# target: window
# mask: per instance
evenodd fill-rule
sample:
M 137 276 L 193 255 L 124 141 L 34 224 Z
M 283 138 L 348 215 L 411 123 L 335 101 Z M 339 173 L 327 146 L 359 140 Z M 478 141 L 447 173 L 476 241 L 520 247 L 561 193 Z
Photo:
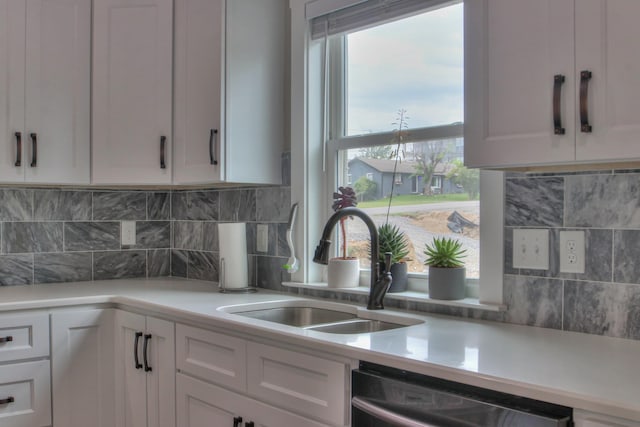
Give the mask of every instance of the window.
M 372 181 L 374 176 L 373 173 L 366 173 L 366 177 L 367 179 Z
M 410 272 L 425 273 L 423 248 L 437 235 L 460 239 L 467 251 L 467 277 L 479 278 L 479 171 L 465 172 L 457 149 L 462 141 L 463 100 L 463 4 L 449 2 L 441 7 L 431 7 L 410 16 L 329 38 L 329 56 L 333 63 L 327 82 L 331 96 L 329 162 L 337 161 L 336 181 L 329 183 L 330 189 L 346 184 L 346 173 L 349 161 L 358 158 L 376 168 L 382 178 L 377 183 L 377 200 L 361 200 L 358 206 L 367 212 L 378 225 L 389 222 L 405 231 L 411 252 L 409 261 Z M 364 227 L 359 221 L 349 221 L 347 242 L 353 256 L 359 256 L 362 265 L 369 265 L 368 242 Z M 425 186 L 417 189 L 402 185 L 401 172 L 420 177 Z M 474 174 L 475 179 L 466 190 L 458 188 L 460 174 Z M 451 223 L 458 217 L 455 212 L 476 226 L 461 227 Z M 390 215 L 380 211 L 380 206 L 386 206 L 391 195 Z M 352 169 L 352 179 L 357 183 L 359 175 Z
M 348 185 L 352 185 L 352 174 L 347 174 L 347 183 Z
M 292 198 L 307 203 L 308 228 L 300 240 L 308 253 L 312 253 L 325 220 L 329 214 L 330 196 L 337 186 L 350 182 L 356 184 L 364 172 L 349 167 L 356 158 L 376 167 L 376 202 L 393 195 L 394 204 L 412 202 L 427 208 L 405 214 L 406 209 L 400 209 L 393 217 L 408 225 L 411 236 L 422 234 L 422 241 L 413 244 L 414 272 L 423 273 L 421 258 L 424 242 L 434 235 L 451 234 L 446 222 L 452 210 L 435 212 L 433 206 L 455 200 L 457 212 L 478 225 L 481 211 L 489 210 L 489 226 L 482 225 L 483 233 L 492 232 L 494 236 L 480 243 L 478 227 L 463 236 L 472 252 L 470 277 L 479 277 L 479 247 L 488 247 L 484 261 L 493 268 L 481 277 L 493 284 L 480 291 L 481 300 L 502 303 L 502 175 L 477 177 L 475 187 L 461 181 L 468 173 L 463 167 L 463 45 L 462 22 L 463 6 L 461 2 L 430 0 L 396 0 L 392 2 L 370 0 L 351 7 L 348 14 L 335 18 L 323 15 L 310 21 L 311 42 L 297 50 L 306 54 L 304 62 L 296 57 L 296 39 L 292 48 L 293 84 L 304 88 L 306 100 L 303 110 L 292 104 L 293 142 L 299 136 L 305 147 L 292 145 Z M 382 15 L 367 14 L 368 20 L 358 27 L 353 9 L 387 4 L 408 5 L 412 12 L 396 15 L 385 13 L 385 22 L 373 22 Z M 293 280 L 308 281 L 321 280 L 319 267 L 308 263 Z M 364 248 L 362 225 L 357 220 L 350 223 L 354 247 Z M 304 0 L 292 0 L 292 18 L 304 16 Z M 478 180 L 482 187 L 492 186 L 495 191 L 484 191 L 482 204 L 477 199 Z M 305 123 L 300 110 L 309 115 L 308 127 L 295 132 L 296 123 Z M 292 41 L 296 28 L 301 32 L 310 17 L 306 16 L 304 23 L 297 21 L 292 26 Z M 424 223 L 437 223 L 436 229 L 423 228 Z M 360 207 L 367 210 L 370 202 L 361 202 Z M 369 252 L 362 250 L 357 255 L 366 258 Z M 347 0 L 325 2 L 333 5 Z M 371 173 L 365 173 L 365 178 L 372 179 Z

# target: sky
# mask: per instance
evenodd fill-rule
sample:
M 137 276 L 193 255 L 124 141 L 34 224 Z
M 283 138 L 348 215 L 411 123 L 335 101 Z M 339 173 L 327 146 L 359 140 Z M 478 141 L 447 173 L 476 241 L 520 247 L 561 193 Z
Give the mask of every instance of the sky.
M 348 135 L 393 131 L 398 109 L 406 109 L 409 129 L 463 121 L 463 4 L 458 4 L 348 35 Z

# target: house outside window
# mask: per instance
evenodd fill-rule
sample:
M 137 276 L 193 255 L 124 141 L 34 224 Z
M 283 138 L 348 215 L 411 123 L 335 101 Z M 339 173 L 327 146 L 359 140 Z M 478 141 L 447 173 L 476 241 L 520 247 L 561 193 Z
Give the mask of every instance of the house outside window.
M 395 184 L 401 184 L 403 183 L 402 176 L 401 174 L 395 174 L 395 176 L 394 180 Z

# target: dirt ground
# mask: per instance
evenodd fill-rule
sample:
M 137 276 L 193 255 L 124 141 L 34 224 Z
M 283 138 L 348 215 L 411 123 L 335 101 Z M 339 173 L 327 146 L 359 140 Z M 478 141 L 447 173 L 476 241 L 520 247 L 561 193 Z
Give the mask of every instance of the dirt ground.
M 399 214 L 393 218 L 398 219 L 400 215 L 412 225 L 420 229 L 429 231 L 429 235 L 434 235 L 458 238 L 463 237 L 473 240 L 479 240 L 479 227 L 472 228 L 468 227 L 460 234 L 453 234 L 447 226 L 447 219 L 453 211 L 447 210 L 445 211 L 433 211 Z M 420 254 L 416 254 L 415 239 L 416 236 L 410 236 L 409 243 L 410 254 L 409 255 L 409 272 L 422 272 L 425 268 L 423 264 L 424 256 L 422 252 L 424 249 L 423 245 L 418 247 Z M 349 255 L 357 257 L 361 259 L 361 267 L 366 268 L 369 262 L 369 240 L 358 240 L 349 242 Z M 466 211 L 468 212 L 461 212 L 466 219 L 477 224 L 479 221 L 479 214 L 475 212 Z

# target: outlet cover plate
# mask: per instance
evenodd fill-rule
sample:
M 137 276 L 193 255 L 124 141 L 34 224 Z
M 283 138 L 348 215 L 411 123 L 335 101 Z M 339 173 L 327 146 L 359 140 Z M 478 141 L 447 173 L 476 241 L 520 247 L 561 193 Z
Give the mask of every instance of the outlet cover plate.
M 560 249 L 560 272 L 565 273 L 576 273 L 581 274 L 585 272 L 585 231 L 560 231 Z
M 136 244 L 136 221 L 121 221 L 121 244 L 125 246 L 131 246 Z
M 513 229 L 513 268 L 544 270 L 549 270 L 549 229 Z

